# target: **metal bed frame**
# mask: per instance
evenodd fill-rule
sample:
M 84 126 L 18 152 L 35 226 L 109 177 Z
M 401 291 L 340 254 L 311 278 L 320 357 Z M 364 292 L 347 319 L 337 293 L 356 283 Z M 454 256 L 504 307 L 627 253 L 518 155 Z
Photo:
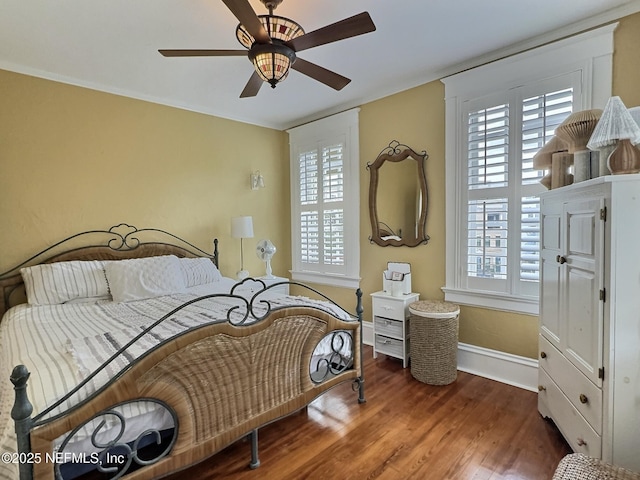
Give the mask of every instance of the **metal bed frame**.
M 91 443 L 99 453 L 92 453 L 91 463 L 96 463 L 99 472 L 114 475 L 108 478 L 116 479 L 127 474 L 130 466 L 143 467 L 156 464 L 171 453 L 180 433 L 180 421 L 175 409 L 164 400 L 150 397 L 121 401 L 88 417 L 69 432 L 55 452 L 32 452 L 31 435 L 33 430 L 50 424 L 81 410 L 132 372 L 139 365 L 170 344 L 207 329 L 222 328 L 260 328 L 261 321 L 271 324 L 272 317 L 286 316 L 293 307 L 272 307 L 268 300 L 261 298 L 265 292 L 286 283 L 307 289 L 327 302 L 344 310 L 321 292 L 298 282 L 282 282 L 267 286 L 261 280 L 249 278 L 235 285 L 229 294 L 213 294 L 194 299 L 176 308 L 153 323 L 116 352 L 99 368 L 66 395 L 34 416 L 32 406 L 27 396 L 27 382 L 31 374 L 23 364 L 14 367 L 10 380 L 14 384 L 15 400 L 11 413 L 17 433 L 20 480 L 33 479 L 35 464 L 47 461 L 55 463 L 54 472 L 55 478 L 63 478 L 61 461 L 71 458 L 65 452 L 66 446 L 82 427 L 99 420 L 91 436 Z M 75 259 L 106 259 L 110 260 L 151 256 L 157 252 L 169 252 L 182 256 L 210 258 L 217 267 L 219 258 L 218 239 L 213 240 L 214 250 L 212 255 L 175 235 L 160 229 L 140 229 L 123 223 L 104 230 L 93 230 L 69 236 L 0 275 L 0 311 L 20 302 L 22 285 L 18 269 L 30 265 Z M 166 320 L 190 305 L 214 297 L 224 297 L 236 301 L 238 305 L 228 309 L 226 320 L 212 322 L 189 330 L 164 341 L 135 360 L 125 369 L 87 398 L 66 411 L 56 414 L 52 412 L 79 391 L 95 376 L 140 339 Z M 331 389 L 343 373 L 348 373 L 354 390 L 358 390 L 358 403 L 364 403 L 364 377 L 362 355 L 362 292 L 357 289 L 356 315 L 351 317 L 356 325 L 349 330 L 335 328 L 325 336 L 330 336 L 331 355 L 317 363 L 313 376 L 309 373 L 313 386 L 321 386 L 327 381 Z M 121 442 L 128 420 L 115 408 L 137 401 L 151 402 L 168 411 L 173 420 L 174 428 L 170 432 L 149 428 L 132 441 Z M 108 419 L 119 424 L 119 433 L 107 443 L 96 440 Z M 251 468 L 259 467 L 257 427 L 245 433 L 251 440 Z M 235 292 L 247 282 L 258 282 L 262 288 L 248 300 Z M 106 239 L 101 243 L 65 249 L 68 244 L 98 235 Z M 117 451 L 125 465 L 111 466 L 105 461 Z M 149 459 L 142 455 L 143 449 L 154 443 L 161 446 Z M 173 243 L 162 241 L 141 241 L 140 238 L 149 234 L 169 238 Z M 147 478 L 143 471 L 137 471 L 131 478 Z M 343 355 L 350 341 L 352 358 Z M 261 315 L 255 314 L 258 304 L 265 313 Z M 326 391 L 321 389 L 311 400 Z M 268 423 L 291 413 L 270 419 Z M 314 309 L 306 306 L 305 314 Z M 232 312 L 239 318 L 232 319 Z

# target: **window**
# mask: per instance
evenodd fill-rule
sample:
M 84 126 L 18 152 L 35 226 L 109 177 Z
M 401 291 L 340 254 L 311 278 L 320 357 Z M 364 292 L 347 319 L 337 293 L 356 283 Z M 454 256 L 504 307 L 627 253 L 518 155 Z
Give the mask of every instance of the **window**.
M 611 63 L 614 25 L 606 27 L 502 60 L 444 79 L 446 95 L 447 272 L 444 298 L 460 303 L 537 314 L 540 238 L 539 194 L 546 189 L 538 182 L 546 172 L 533 169 L 533 156 L 554 134 L 555 128 L 573 111 L 604 106 L 611 92 Z
M 483 259 L 484 268 L 479 271 L 472 267 L 467 270 L 468 284 L 483 290 L 507 291 L 506 283 L 512 276 L 512 291 L 528 295 L 535 295 L 538 289 L 539 263 L 539 203 L 537 194 L 544 189 L 539 182 L 545 172 L 533 169 L 532 157 L 554 134 L 554 129 L 573 111 L 574 89 L 579 90 L 579 83 L 575 85 L 576 75 L 568 74 L 552 80 L 525 87 L 516 87 L 496 101 L 491 97 L 468 102 L 465 147 L 467 154 L 467 182 L 465 195 L 467 203 L 467 234 L 470 241 L 480 235 L 485 236 L 484 249 L 468 248 L 467 253 L 467 265 L 476 265 L 478 255 Z M 508 231 L 520 239 L 510 244 Z M 501 238 L 505 238 L 504 246 L 499 245 Z M 527 96 L 534 90 L 541 93 Z M 522 212 L 516 216 L 512 212 Z
M 352 110 L 289 130 L 291 159 L 292 265 L 292 278 L 296 280 L 354 288 L 359 286 L 359 243 L 358 110 Z

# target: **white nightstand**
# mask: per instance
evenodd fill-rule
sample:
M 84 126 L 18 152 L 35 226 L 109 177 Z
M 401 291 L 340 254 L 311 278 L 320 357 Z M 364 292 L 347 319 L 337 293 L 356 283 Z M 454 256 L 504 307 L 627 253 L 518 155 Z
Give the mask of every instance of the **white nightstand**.
M 280 277 L 268 278 L 262 277 L 258 277 L 258 279 L 264 282 L 267 287 L 276 283 L 284 282 L 288 282 L 289 280 L 288 278 Z M 280 285 L 269 290 L 275 293 L 280 293 L 284 295 L 289 295 L 289 284 L 283 284 L 285 285 Z
M 376 359 L 379 352 L 402 360 L 404 369 L 408 366 L 410 348 L 409 305 L 419 300 L 419 294 L 415 292 L 398 297 L 392 296 L 383 292 L 371 293 L 372 301 L 374 342 L 373 355 Z

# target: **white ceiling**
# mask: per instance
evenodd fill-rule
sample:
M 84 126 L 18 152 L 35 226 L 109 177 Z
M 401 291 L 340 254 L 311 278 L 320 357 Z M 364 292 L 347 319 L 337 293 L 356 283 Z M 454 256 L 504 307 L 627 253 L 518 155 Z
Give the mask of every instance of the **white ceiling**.
M 351 83 L 338 92 L 295 71 L 274 90 L 264 84 L 257 97 L 240 99 L 239 95 L 252 72 L 252 64 L 243 57 L 164 58 L 157 49 L 242 49 L 235 37 L 237 21 L 221 0 L 0 0 L 0 68 L 259 125 L 283 129 L 395 93 L 555 38 L 580 31 L 640 10 L 640 0 L 427 0 L 284 0 L 274 13 L 298 21 L 308 32 L 367 10 L 378 28 L 375 32 L 300 52 L 299 56 L 352 79 Z M 257 14 L 267 14 L 264 5 L 258 0 L 249 0 Z

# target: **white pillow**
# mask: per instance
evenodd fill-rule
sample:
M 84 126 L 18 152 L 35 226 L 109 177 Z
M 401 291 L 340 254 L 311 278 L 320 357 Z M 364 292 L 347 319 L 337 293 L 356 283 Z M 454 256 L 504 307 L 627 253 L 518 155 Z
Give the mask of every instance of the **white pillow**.
M 219 281 L 222 277 L 218 269 L 210 258 L 200 257 L 202 258 L 179 258 L 179 262 L 183 273 L 186 287 L 190 287 Z
M 105 275 L 104 262 L 95 260 L 96 261 L 72 261 L 43 264 L 22 268 L 20 271 L 25 285 L 27 300 L 30 305 L 52 305 L 65 303 L 72 300 L 83 298 L 101 297 L 109 295 L 109 289 Z
M 172 255 L 161 256 L 110 262 L 105 265 L 106 276 L 114 302 L 125 302 L 185 292 L 185 286 L 184 277 L 177 257 Z

